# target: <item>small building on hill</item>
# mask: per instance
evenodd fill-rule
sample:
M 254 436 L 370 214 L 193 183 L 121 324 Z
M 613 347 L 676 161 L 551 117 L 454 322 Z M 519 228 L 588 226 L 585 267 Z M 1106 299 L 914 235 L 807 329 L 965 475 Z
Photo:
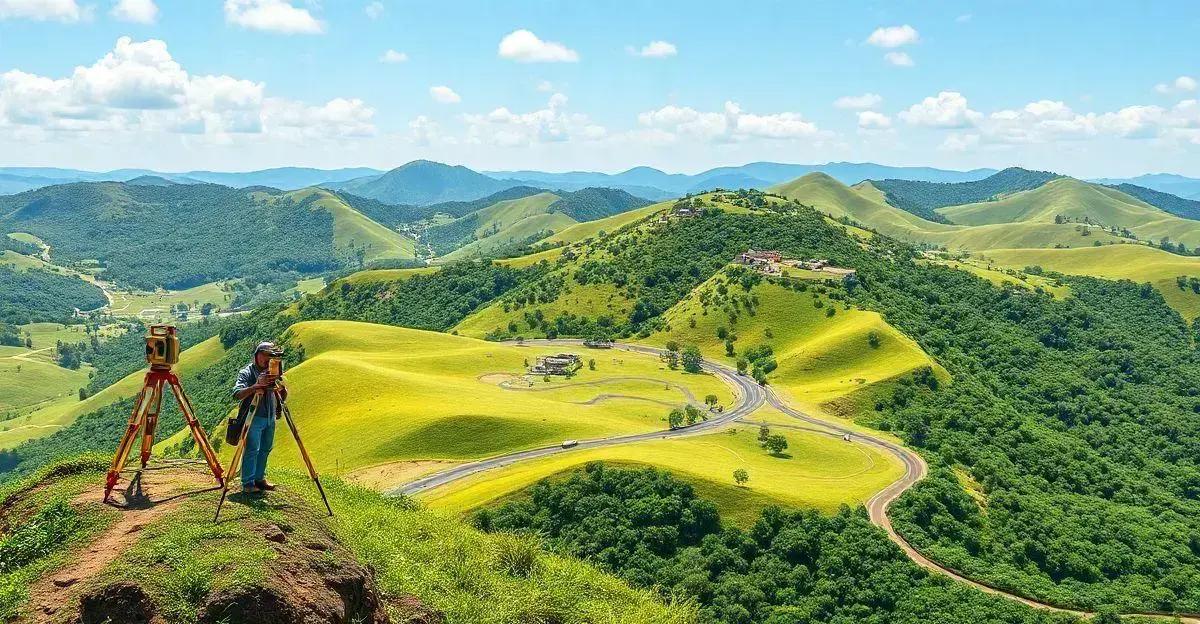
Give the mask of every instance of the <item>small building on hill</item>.
M 572 374 L 582 367 L 582 359 L 579 355 L 567 353 L 560 353 L 555 355 L 543 356 L 537 357 L 534 366 L 530 368 L 530 373 L 536 375 L 560 375 L 564 376 Z
M 782 260 L 782 254 L 777 251 L 758 251 L 750 249 L 739 256 L 738 262 L 746 266 L 759 267 L 780 263 Z

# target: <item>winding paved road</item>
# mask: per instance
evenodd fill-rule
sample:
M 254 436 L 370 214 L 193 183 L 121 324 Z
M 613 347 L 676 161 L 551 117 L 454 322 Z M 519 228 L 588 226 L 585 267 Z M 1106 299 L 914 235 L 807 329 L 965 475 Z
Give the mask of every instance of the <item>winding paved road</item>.
M 884 530 L 890 539 L 917 565 L 989 594 L 1006 598 L 1031 607 L 1089 618 L 1092 613 L 1053 606 L 980 583 L 925 557 L 896 532 L 887 514 L 889 506 L 905 492 L 927 475 L 927 464 L 919 454 L 903 446 L 873 434 L 809 415 L 787 404 L 769 387 L 765 387 L 721 364 L 705 361 L 702 367 L 734 388 L 736 405 L 716 417 L 689 427 L 583 441 L 572 447 L 551 446 L 517 452 L 459 465 L 421 478 L 385 493 L 389 495 L 410 495 L 445 485 L 471 475 L 523 461 L 578 449 L 597 448 L 650 440 L 693 435 L 710 431 L 739 420 L 757 410 L 765 403 L 796 419 L 842 435 L 850 435 L 853 440 L 874 447 L 899 459 L 905 467 L 905 474 L 866 502 L 871 522 Z M 665 354 L 665 349 L 621 342 L 612 349 L 657 356 Z M 1200 624 L 1200 616 L 1189 614 L 1183 616 L 1133 613 L 1129 615 L 1180 622 L 1184 624 Z M 522 345 L 581 347 L 584 341 L 571 339 L 540 340 L 525 340 Z

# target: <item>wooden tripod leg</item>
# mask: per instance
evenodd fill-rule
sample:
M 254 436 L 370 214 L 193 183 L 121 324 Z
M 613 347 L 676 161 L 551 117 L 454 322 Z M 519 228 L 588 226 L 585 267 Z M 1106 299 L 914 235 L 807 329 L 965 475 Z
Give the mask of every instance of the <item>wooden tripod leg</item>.
M 163 392 L 163 380 L 160 378 L 155 381 L 152 391 L 152 399 L 149 403 L 144 424 L 140 458 L 141 468 L 145 468 L 151 455 L 156 429 L 161 407 Z
M 145 407 L 148 402 L 149 394 L 153 391 L 147 383 L 137 395 L 126 430 L 118 446 L 106 478 L 104 501 L 108 501 L 111 493 L 119 478 L 119 474 L 124 465 L 133 446 L 138 431 L 141 427 Z
M 207 438 L 202 426 L 195 417 L 193 408 L 190 402 L 177 378 L 173 377 L 170 380 L 171 388 L 182 413 L 194 439 L 203 456 L 219 485 L 224 485 L 223 471 L 220 466 L 219 461 Z
M 313 480 L 324 503 L 330 516 L 334 515 L 322 486 L 317 472 L 299 434 L 289 409 L 280 392 L 275 390 L 275 394 L 277 405 L 281 410 L 292 434 L 296 442 L 300 453 L 305 463 L 310 476 Z
M 255 393 L 250 406 L 247 418 L 240 434 L 238 443 L 232 454 L 229 467 L 225 472 L 225 477 L 219 502 L 214 517 L 214 522 L 218 521 L 222 507 L 227 497 L 230 484 L 240 473 L 240 465 L 244 452 L 249 431 L 255 419 L 258 405 L 262 397 L 262 391 Z

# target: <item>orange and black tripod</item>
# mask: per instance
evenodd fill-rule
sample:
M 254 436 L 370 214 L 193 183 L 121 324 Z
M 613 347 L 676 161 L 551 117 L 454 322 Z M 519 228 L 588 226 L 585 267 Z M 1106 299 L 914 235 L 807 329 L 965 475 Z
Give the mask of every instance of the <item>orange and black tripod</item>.
M 153 364 L 145 376 L 142 388 L 135 401 L 127 428 L 107 473 L 104 500 L 108 501 L 141 430 L 140 466 L 145 469 L 151 454 L 165 386 L 169 385 L 195 441 L 218 484 L 224 485 L 223 473 L 217 457 L 210 445 L 201 425 L 194 415 L 194 410 L 177 377 L 168 365 Z

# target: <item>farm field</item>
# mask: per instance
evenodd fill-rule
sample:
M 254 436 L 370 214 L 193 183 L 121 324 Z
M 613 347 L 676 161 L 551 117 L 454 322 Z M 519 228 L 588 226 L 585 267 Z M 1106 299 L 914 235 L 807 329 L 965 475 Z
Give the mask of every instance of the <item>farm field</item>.
M 542 478 L 552 478 L 594 461 L 660 467 L 693 484 L 701 495 L 716 502 L 723 516 L 742 526 L 751 524 L 763 507 L 774 504 L 814 508 L 833 513 L 842 504 L 858 505 L 904 473 L 899 461 L 868 446 L 842 440 L 839 436 L 781 427 L 771 430 L 786 437 L 790 446 L 781 456 L 773 456 L 758 446 L 758 426 L 736 425 L 715 433 L 568 452 L 485 472 L 417 496 L 431 507 L 463 512 L 488 505 L 518 493 Z M 746 469 L 750 478 L 745 487 L 737 486 L 731 476 L 736 469 Z
M 383 281 L 393 281 L 401 279 L 406 279 L 415 275 L 423 275 L 433 273 L 439 270 L 437 266 L 396 269 L 375 269 L 359 271 L 338 280 L 334 283 L 343 283 L 356 284 Z
M 741 308 L 735 322 L 730 322 L 731 303 L 719 299 L 718 286 L 729 278 L 724 271 L 705 282 L 664 315 L 669 330 L 652 334 L 645 342 L 661 346 L 672 339 L 683 345 L 696 344 L 705 356 L 733 367 L 737 359 L 726 354 L 724 341 L 718 337 L 718 329 L 724 327 L 736 336 L 735 349 L 739 355 L 752 346 L 770 345 L 779 367 L 766 378 L 784 399 L 810 411 L 826 411 L 828 404 L 926 366 L 936 366 L 917 344 L 884 321 L 877 313 L 843 308 L 842 304 L 823 295 L 816 297 L 814 289 L 802 292 L 764 281 L 745 294 L 740 285 L 729 285 L 729 293 L 758 297 L 759 303 L 753 316 Z M 701 300 L 702 296 L 711 297 L 707 312 Z M 876 336 L 877 346 L 871 346 L 871 334 Z M 826 316 L 830 308 L 835 310 L 834 316 Z M 823 307 L 814 307 L 818 300 Z
M 307 359 L 285 376 L 293 397 L 289 403 L 318 469 L 340 472 L 397 461 L 468 460 L 557 443 L 567 439 L 586 439 L 664 429 L 669 410 L 690 400 L 701 404 L 706 394 L 716 394 L 723 405 L 732 402 L 731 390 L 715 377 L 669 370 L 655 357 L 624 352 L 565 349 L 596 360 L 596 371 L 585 366 L 572 379 L 526 380 L 517 376 L 536 356 L 565 350 L 552 347 L 531 347 L 487 342 L 460 336 L 348 321 L 314 321 L 295 324 L 291 330 L 295 343 L 304 345 Z M 291 441 L 281 438 L 273 461 L 295 466 L 300 460 Z
M 1200 315 L 1200 296 L 1189 289 L 1180 289 L 1175 281 L 1178 276 L 1200 277 L 1200 258 L 1177 255 L 1143 245 L 1114 246 L 1070 249 L 1002 249 L 990 250 L 977 257 L 992 261 L 998 266 L 1017 269 L 1035 265 L 1048 270 L 1066 274 L 1085 275 L 1108 279 L 1128 279 L 1137 282 L 1149 282 L 1162 293 L 1167 303 L 1189 321 Z
M 71 388 L 71 392 L 58 400 L 49 402 L 12 423 L 11 429 L 0 430 L 0 449 L 11 448 L 24 441 L 45 436 L 71 424 L 81 415 L 135 395 L 140 389 L 145 371 L 139 371 L 129 375 L 112 385 L 79 402 L 76 388 L 87 384 L 86 373 L 80 383 Z M 182 378 L 214 363 L 222 357 L 224 351 L 218 338 L 213 337 L 182 352 L 176 371 Z M 186 390 L 186 378 L 183 382 Z
M 32 341 L 32 349 L 39 349 L 56 346 L 57 342 L 70 343 L 86 342 L 90 339 L 83 324 L 66 325 L 58 323 L 42 322 L 17 326 L 22 335 L 28 334 Z M 117 323 L 99 327 L 99 336 L 102 340 L 123 333 L 126 325 Z
M 78 401 L 77 389 L 87 385 L 90 367 L 85 365 L 76 370 L 60 367 L 53 359 L 53 346 L 31 349 L 22 347 L 0 346 L 0 418 L 7 418 L 0 422 L 0 440 L 11 430 L 25 425 L 25 415 L 41 406 L 65 400 Z
M 212 303 L 218 310 L 227 307 L 234 297 L 224 282 L 211 282 L 183 290 L 162 290 L 154 292 L 126 290 L 108 290 L 113 302 L 109 311 L 116 316 L 136 317 L 146 322 L 166 321 L 173 319 L 172 308 L 181 303 L 188 305 L 190 314 L 198 314 L 203 304 Z

